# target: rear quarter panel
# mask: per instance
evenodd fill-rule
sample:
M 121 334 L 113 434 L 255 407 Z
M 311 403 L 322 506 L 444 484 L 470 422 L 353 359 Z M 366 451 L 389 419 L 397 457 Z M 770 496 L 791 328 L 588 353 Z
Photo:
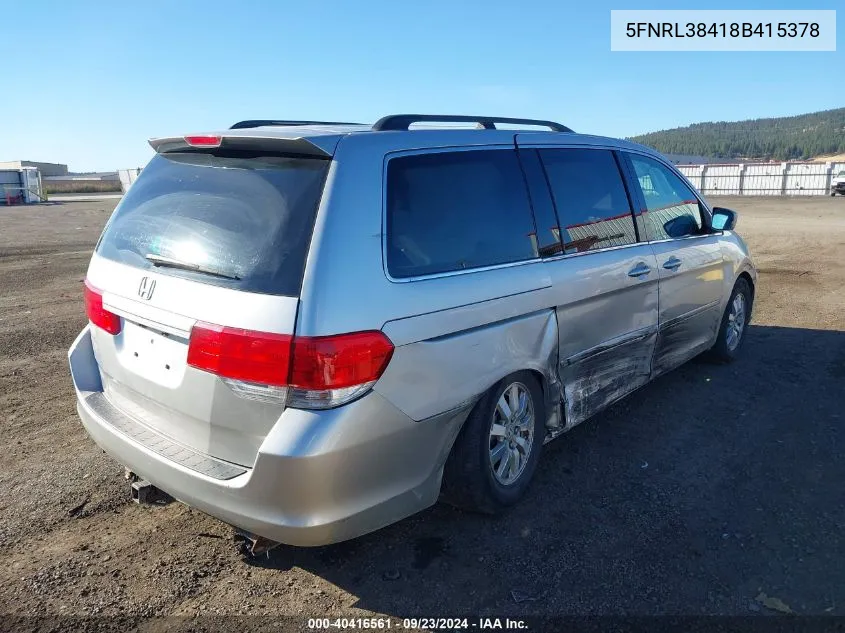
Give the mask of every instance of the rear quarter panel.
M 396 347 L 388 368 L 374 389 L 416 421 L 471 403 L 476 397 L 508 373 L 530 368 L 555 382 L 557 328 L 548 274 L 539 260 L 504 267 L 413 281 L 393 281 L 387 277 L 382 256 L 383 218 L 383 178 L 386 154 L 409 149 L 409 134 L 387 133 L 346 137 L 339 143 L 318 214 L 306 267 L 296 334 L 314 336 L 375 329 L 384 330 Z M 513 149 L 512 135 L 509 143 L 494 146 Z M 425 147 L 443 147 L 433 142 Z
M 518 296 L 390 322 L 384 330 L 396 342 L 412 340 L 399 345 L 385 373 L 374 388 L 412 418 L 420 421 L 448 410 L 473 404 L 476 398 L 503 377 L 517 371 L 529 369 L 541 375 L 547 391 L 556 384 L 557 346 L 558 333 L 556 316 L 553 309 L 541 309 L 503 320 L 496 318 L 512 310 L 506 303 L 521 302 L 524 309 L 539 303 L 539 297 Z M 442 335 L 416 340 L 426 330 L 443 332 Z M 463 326 L 472 321 L 481 324 L 468 328 Z

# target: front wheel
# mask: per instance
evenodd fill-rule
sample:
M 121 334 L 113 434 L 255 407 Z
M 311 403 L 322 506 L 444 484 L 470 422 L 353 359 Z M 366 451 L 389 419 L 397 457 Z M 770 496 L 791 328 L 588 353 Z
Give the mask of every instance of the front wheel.
M 495 514 L 516 503 L 525 493 L 535 472 L 544 440 L 545 420 L 542 390 L 537 379 L 532 373 L 525 371 L 512 374 L 492 387 L 476 405 L 465 422 L 445 465 L 443 487 L 444 500 L 463 509 Z
M 744 341 L 752 306 L 752 293 L 750 285 L 746 279 L 740 278 L 735 285 L 723 316 L 716 342 L 711 349 L 711 356 L 716 360 L 723 362 L 731 362 L 737 357 L 741 346 Z

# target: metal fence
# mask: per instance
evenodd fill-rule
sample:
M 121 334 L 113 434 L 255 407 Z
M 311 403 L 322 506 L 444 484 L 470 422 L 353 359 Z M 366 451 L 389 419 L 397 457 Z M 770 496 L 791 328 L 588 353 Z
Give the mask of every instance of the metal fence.
M 845 172 L 845 162 L 822 163 L 814 162 L 787 162 L 779 163 L 704 164 L 700 165 L 678 165 L 678 168 L 703 195 L 826 195 L 830 193 L 833 178 L 841 172 Z
M 134 168 L 130 169 L 122 169 L 118 170 L 118 175 L 120 182 L 122 191 L 125 193 L 137 178 L 141 171 L 141 168 Z

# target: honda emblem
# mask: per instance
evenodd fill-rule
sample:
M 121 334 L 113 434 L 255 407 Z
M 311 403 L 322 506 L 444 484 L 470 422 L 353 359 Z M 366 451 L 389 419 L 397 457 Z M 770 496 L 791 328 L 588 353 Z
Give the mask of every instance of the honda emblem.
M 138 294 L 142 299 L 149 300 L 151 299 L 156 285 L 156 280 L 146 276 L 141 279 L 140 284 L 138 290 Z

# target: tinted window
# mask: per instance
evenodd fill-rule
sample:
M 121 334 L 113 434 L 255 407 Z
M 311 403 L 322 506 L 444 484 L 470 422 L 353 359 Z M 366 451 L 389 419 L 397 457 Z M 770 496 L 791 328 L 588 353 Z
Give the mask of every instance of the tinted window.
M 155 156 L 121 201 L 105 230 L 97 249 L 102 257 L 144 269 L 154 267 L 148 256 L 160 263 L 165 260 L 203 269 L 204 273 L 163 265 L 156 267 L 157 272 L 191 278 L 202 282 L 255 292 L 293 296 L 298 295 L 315 216 L 329 162 L 321 160 L 275 156 L 217 155 L 202 153 L 176 153 Z
M 611 151 L 605 150 L 571 149 L 551 149 L 540 151 L 556 206 L 563 235 L 564 252 L 569 253 L 586 251 L 633 243 L 637 241 L 631 209 L 619 168 Z
M 648 158 L 631 154 L 630 158 L 646 204 L 645 223 L 649 240 L 657 240 L 683 237 L 702 233 L 702 218 L 698 201 L 690 188 L 672 171 L 658 162 Z
M 537 233 L 537 244 L 540 255 L 544 257 L 558 255 L 562 252 L 562 247 L 556 211 L 551 197 L 545 172 L 536 149 L 519 149 L 519 156 L 529 191 Z
M 537 257 L 536 237 L 525 184 L 514 150 L 483 150 L 424 154 L 395 158 L 388 162 L 387 189 L 387 263 L 390 274 L 398 278 L 460 270 L 525 260 Z

